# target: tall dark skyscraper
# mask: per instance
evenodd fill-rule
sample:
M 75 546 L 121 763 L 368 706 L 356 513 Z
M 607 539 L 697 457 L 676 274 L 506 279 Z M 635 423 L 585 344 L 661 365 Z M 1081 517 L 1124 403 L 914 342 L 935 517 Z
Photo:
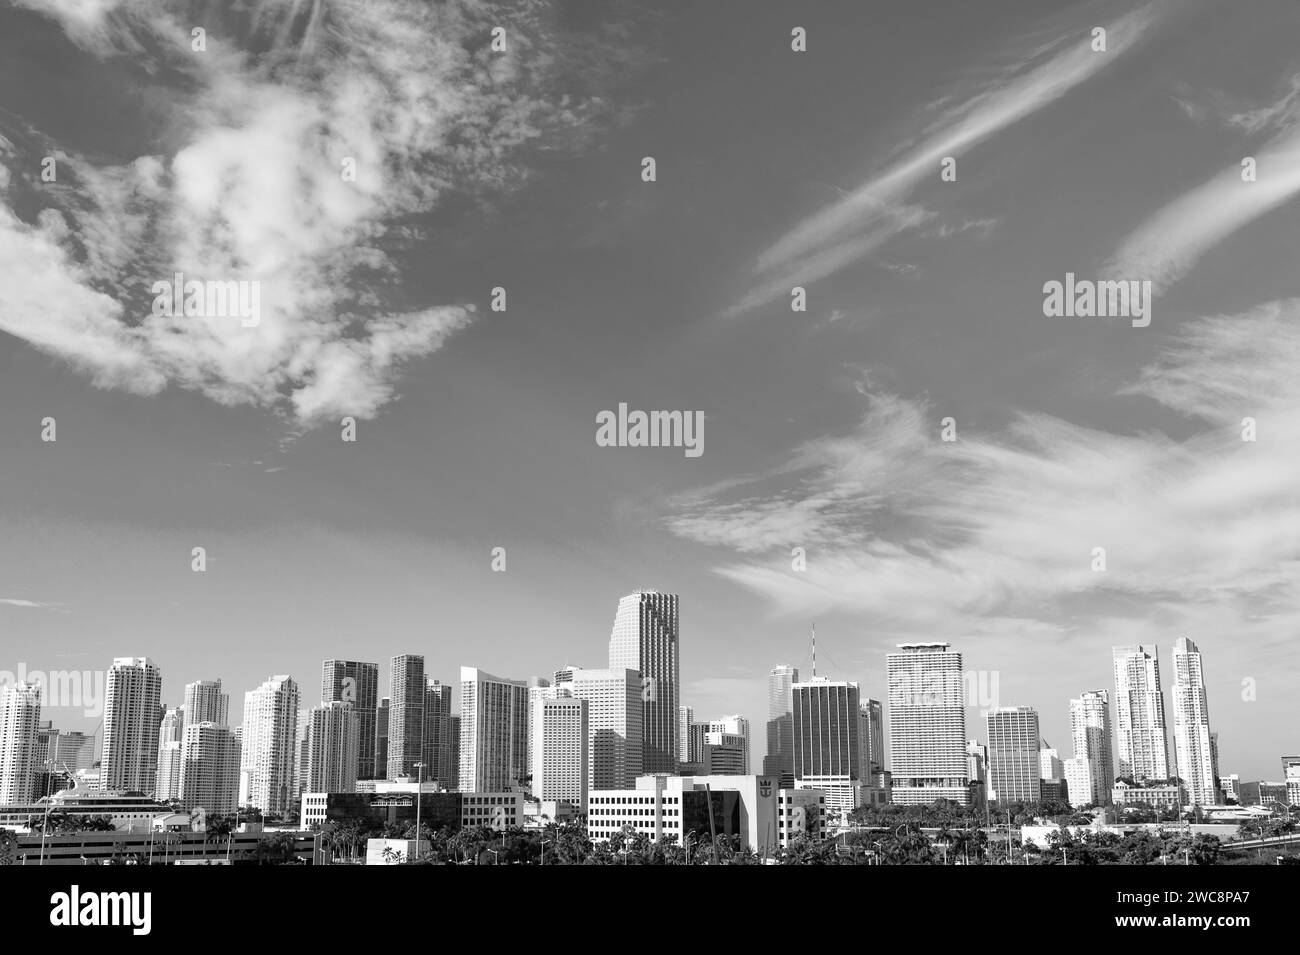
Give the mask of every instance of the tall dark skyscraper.
M 375 737 L 374 749 L 375 755 L 376 778 L 386 777 L 387 772 L 388 744 L 390 697 L 382 697 L 378 704 L 376 714 Z
M 424 780 L 436 780 L 446 788 L 453 790 L 457 788 L 458 768 L 458 743 L 459 725 L 451 713 L 452 687 L 435 680 L 427 680 L 426 685 L 423 744 L 422 746 L 423 776 Z
M 426 684 L 423 655 L 402 654 L 392 657 L 391 674 L 387 768 L 386 778 L 415 777 L 419 771 L 415 765 L 422 757 Z
M 387 767 L 377 765 L 375 752 L 378 693 L 378 664 L 343 660 L 325 660 L 322 667 L 321 702 L 325 704 L 338 701 L 351 703 L 359 718 L 359 749 L 356 779 L 384 778 Z

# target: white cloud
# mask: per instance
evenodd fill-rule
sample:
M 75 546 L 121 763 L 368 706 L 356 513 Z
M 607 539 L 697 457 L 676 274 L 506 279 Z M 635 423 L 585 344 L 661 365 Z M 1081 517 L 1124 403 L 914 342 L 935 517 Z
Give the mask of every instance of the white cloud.
M 1097 53 L 1090 48 L 1090 24 L 1075 23 L 1071 30 L 1022 54 L 1017 64 L 961 102 L 941 101 L 945 112 L 929 126 L 919 141 L 899 150 L 900 158 L 838 202 L 802 220 L 760 255 L 756 268 L 760 284 L 729 310 L 729 314 L 740 313 L 777 297 L 794 285 L 801 285 L 829 275 L 873 251 L 895 234 L 909 230 L 932 216 L 908 212 L 906 202 L 915 189 L 928 178 L 938 182 L 941 159 L 962 156 L 994 134 L 1048 106 L 1131 51 L 1144 39 L 1165 5 L 1150 2 L 1108 24 L 1108 52 Z
M 157 75 L 185 76 L 157 97 L 172 106 L 156 148 L 125 164 L 105 165 L 86 155 L 70 155 L 78 189 L 43 193 L 61 202 L 63 214 L 29 226 L 0 206 L 0 269 L 21 279 L 0 293 L 0 328 L 87 371 L 98 384 L 149 393 L 173 383 L 218 400 L 280 408 L 307 424 L 332 414 L 372 415 L 393 395 L 396 372 L 404 360 L 429 354 L 472 320 L 472 306 L 411 303 L 382 244 L 390 223 L 433 211 L 446 190 L 509 189 L 526 174 L 515 160 L 520 145 L 582 125 L 599 106 L 592 100 L 552 97 L 564 60 L 534 5 L 512 12 L 475 1 L 433 5 L 413 0 L 263 0 L 247 11 L 206 7 L 199 17 L 187 3 L 134 0 L 98 3 L 66 1 L 32 6 L 56 20 L 92 55 L 108 58 L 129 50 Z M 151 315 L 152 282 L 172 279 L 177 271 L 188 279 L 259 282 L 262 314 L 258 327 L 244 327 L 238 318 L 202 319 Z M 493 56 L 481 41 L 497 23 L 512 29 L 509 55 Z M 207 52 L 190 51 L 190 29 L 200 18 L 207 31 Z M 356 182 L 341 177 L 343 159 L 356 162 Z
M 860 425 L 849 435 L 820 438 L 797 448 L 784 465 L 745 484 L 680 498 L 667 520 L 676 535 L 731 551 L 715 572 L 771 600 L 780 611 L 806 617 L 833 609 L 863 615 L 872 631 L 914 635 L 981 632 L 1006 637 L 1025 631 L 1142 636 L 1177 625 L 1203 631 L 1206 620 L 1267 645 L 1293 636 L 1300 596 L 1300 462 L 1300 382 L 1293 373 L 1300 358 L 1300 300 L 1290 300 L 1242 314 L 1192 321 L 1165 354 L 1116 400 L 1154 399 L 1185 419 L 1187 434 L 1101 432 L 1046 415 L 1022 414 L 998 434 L 962 430 L 954 443 L 939 440 L 941 413 L 923 402 L 889 395 L 872 396 Z M 1239 425 L 1247 415 L 1258 420 L 1259 441 L 1243 442 Z M 807 571 L 790 569 L 790 548 L 806 547 Z M 1106 548 L 1107 571 L 1092 571 L 1092 548 Z

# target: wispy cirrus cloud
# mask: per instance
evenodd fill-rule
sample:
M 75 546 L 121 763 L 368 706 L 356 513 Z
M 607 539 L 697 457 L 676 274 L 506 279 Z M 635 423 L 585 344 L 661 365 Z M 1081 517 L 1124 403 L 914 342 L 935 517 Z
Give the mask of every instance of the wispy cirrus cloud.
M 941 412 L 924 402 L 886 394 L 867 395 L 865 415 L 853 433 L 806 442 L 780 467 L 744 484 L 681 496 L 665 520 L 676 535 L 732 552 L 714 572 L 772 600 L 779 611 L 807 616 L 834 609 L 864 615 L 873 629 L 902 636 L 940 633 L 1065 634 L 1083 627 L 1126 638 L 1148 634 L 1157 617 L 1203 627 L 1205 620 L 1273 646 L 1291 638 L 1300 616 L 1300 456 L 1300 386 L 1293 372 L 1300 358 L 1300 299 L 1273 303 L 1244 314 L 1200 319 L 1185 326 L 1171 345 L 1117 399 L 1152 399 L 1184 420 L 1178 435 L 1091 429 L 1049 415 L 1022 413 L 998 433 L 961 432 L 954 443 L 939 440 Z M 792 572 L 788 557 L 792 546 L 807 548 L 808 570 Z M 1098 573 L 1092 565 L 1094 547 L 1105 547 L 1108 568 Z M 1245 417 L 1256 419 L 1258 441 L 1241 440 Z
M 1105 268 L 1113 276 L 1150 279 L 1158 292 L 1185 277 L 1196 263 L 1216 245 L 1264 215 L 1293 200 L 1300 192 L 1300 72 L 1291 77 L 1285 90 L 1274 103 L 1258 109 L 1231 114 L 1229 124 L 1250 134 L 1269 133 L 1273 134 L 1255 154 L 1256 180 L 1245 182 L 1241 164 L 1228 167 L 1161 208 L 1124 239 Z
M 164 114 L 138 155 L 114 162 L 48 141 L 34 122 L 8 133 L 7 183 L 0 195 L 0 269 L 19 278 L 0 287 L 0 328 L 84 370 L 97 384 L 150 395 L 175 384 L 228 404 L 246 403 L 276 408 L 305 425 L 337 414 L 371 415 L 393 397 L 401 364 L 435 351 L 474 319 L 472 303 L 417 303 L 404 291 L 393 250 L 404 246 L 411 219 L 433 213 L 447 194 L 497 192 L 513 188 L 529 176 L 523 147 L 558 144 L 599 120 L 609 105 L 589 89 L 599 78 L 571 39 L 557 30 L 554 5 L 539 2 L 427 4 L 416 0 L 269 0 L 245 4 L 164 0 L 59 0 L 24 4 L 57 22 L 85 54 L 111 62 L 128 57 Z M 262 319 L 255 329 L 234 320 L 152 315 L 152 284 L 178 272 L 190 279 L 260 283 Z M 39 156 L 62 155 L 59 184 L 38 183 Z M 506 29 L 506 52 L 488 48 L 493 27 Z M 206 29 L 206 51 L 191 49 L 191 30 Z M 44 208 L 34 219 L 16 212 L 35 203 Z M 355 161 L 355 182 L 343 177 L 344 160 Z
M 890 165 L 838 201 L 799 222 L 760 255 L 755 268 L 756 286 L 725 312 L 735 316 L 788 292 L 790 287 L 823 278 L 872 253 L 892 237 L 934 219 L 934 214 L 909 203 L 914 192 L 927 179 L 937 180 L 944 157 L 959 157 L 1000 131 L 1052 104 L 1140 45 L 1171 7 L 1160 0 L 1154 0 L 1103 25 L 1077 18 L 1068 27 L 1048 39 L 1034 38 L 975 93 L 961 100 L 951 94 L 930 105 L 942 112 L 918 137 L 898 149 Z M 1106 52 L 1092 50 L 1090 28 L 1099 24 L 1107 30 Z

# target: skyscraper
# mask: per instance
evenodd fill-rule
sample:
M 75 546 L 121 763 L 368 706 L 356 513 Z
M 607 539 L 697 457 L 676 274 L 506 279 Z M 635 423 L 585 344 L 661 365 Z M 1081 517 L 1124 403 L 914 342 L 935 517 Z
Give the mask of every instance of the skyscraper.
M 358 760 L 356 770 L 356 779 L 384 778 L 388 766 L 376 764 L 375 748 L 377 740 L 378 696 L 378 663 L 331 659 L 323 662 L 322 666 L 321 703 L 338 701 L 351 703 L 358 718 L 359 734 Z
M 390 682 L 391 701 L 389 706 L 387 768 L 387 779 L 416 778 L 418 771 L 415 764 L 421 761 L 427 686 L 424 670 L 424 656 L 413 654 L 400 654 L 392 658 Z
M 0 686 L 0 805 L 10 805 L 29 801 L 36 795 L 34 791 L 36 774 L 39 768 L 37 760 L 37 733 L 40 716 L 41 687 L 36 683 L 23 682 Z
M 983 809 L 988 800 L 987 770 L 988 756 L 987 747 L 974 739 L 967 742 L 966 753 L 966 762 L 969 784 L 973 794 L 972 804 Z
M 1017 802 L 1036 803 L 1040 799 L 1039 716 L 1032 707 L 1013 706 L 990 709 L 986 715 L 988 738 L 988 797 L 1004 807 Z
M 188 809 L 202 808 L 213 814 L 227 815 L 237 810 L 241 772 L 241 756 L 240 739 L 228 726 L 206 721 L 197 723 L 191 722 L 185 726 L 181 776 L 182 804 Z
M 458 788 L 458 744 L 459 726 L 455 723 L 451 712 L 452 696 L 452 687 L 437 680 L 426 680 L 425 725 L 422 748 L 423 780 L 437 780 L 445 789 L 454 790 Z
M 946 642 L 899 644 L 898 652 L 887 654 L 891 735 L 892 801 L 904 805 L 927 805 L 942 797 L 964 805 L 970 804 L 967 770 L 963 672 L 961 653 L 951 650 Z
M 588 789 L 634 789 L 636 777 L 642 774 L 642 720 L 641 675 L 634 669 L 602 669 L 594 670 L 571 668 L 571 683 L 559 685 L 569 687 L 574 697 L 588 700 Z
M 90 769 L 95 762 L 96 748 L 96 736 L 78 731 L 59 732 L 55 745 L 52 758 L 55 766 L 61 770 L 65 767 L 69 773 Z
M 184 721 L 194 723 L 211 722 L 219 726 L 228 725 L 229 696 L 223 692 L 221 679 L 215 680 L 201 680 L 186 684 L 184 694 Z
M 566 695 L 568 690 L 560 690 L 565 696 L 540 696 L 532 701 L 530 712 L 533 779 L 530 790 L 536 799 L 567 802 L 584 814 L 587 808 L 589 770 L 588 766 L 589 704 L 587 700 Z
M 826 794 L 826 807 L 848 812 L 857 807 L 865 769 L 862 762 L 864 753 L 860 737 L 860 691 L 857 683 L 829 680 L 823 677 L 815 677 L 808 681 L 792 684 L 793 771 L 796 789 L 822 788 Z
M 255 689 L 246 693 L 242 731 L 241 773 L 246 777 L 247 791 L 244 795 L 246 803 L 267 812 L 280 813 L 294 806 L 298 756 L 297 747 L 299 708 L 299 690 L 295 681 L 287 675 L 275 675 Z
M 1112 648 L 1115 681 L 1116 733 L 1118 748 L 1118 775 L 1135 779 L 1167 779 L 1170 775 L 1168 757 L 1165 711 L 1158 662 L 1158 647 L 1137 645 Z
M 1183 782 L 1189 805 L 1207 806 L 1219 803 L 1215 775 L 1214 743 L 1209 725 L 1207 700 L 1202 670 L 1202 657 L 1195 643 L 1185 637 L 1175 641 L 1172 658 L 1174 681 L 1171 694 L 1174 713 L 1174 734 L 1177 775 Z
M 679 704 L 678 711 L 678 746 L 679 766 L 683 766 L 691 762 L 690 750 L 691 728 L 694 722 L 694 711 L 692 707 Z
M 115 658 L 109 670 L 106 682 L 103 746 L 99 787 L 107 791 L 133 791 L 151 793 L 155 791 L 160 723 L 161 673 L 149 658 Z
M 179 800 L 181 796 L 182 745 L 185 720 L 183 708 L 170 708 L 165 711 L 159 732 L 158 759 L 155 793 L 155 798 L 161 801 Z
M 382 697 L 379 702 L 376 713 L 375 740 L 375 764 L 376 778 L 387 778 L 388 756 L 388 741 L 390 702 L 390 697 Z
M 528 688 L 526 682 L 501 678 L 472 667 L 461 667 L 459 787 L 465 791 L 490 792 L 507 791 L 520 784 L 525 776 L 528 710 Z
M 778 776 L 782 788 L 794 788 L 793 740 L 791 686 L 799 681 L 799 672 L 797 668 L 785 665 L 779 665 L 770 669 L 768 681 L 768 701 L 767 746 L 763 766 L 763 774 Z
M 884 725 L 883 708 L 880 702 L 872 698 L 861 703 L 860 711 L 861 719 L 861 734 L 864 753 L 863 763 L 866 768 L 867 779 L 873 787 L 881 785 L 879 778 L 885 769 L 884 736 Z
M 644 773 L 676 773 L 679 766 L 678 723 L 680 664 L 680 616 L 678 595 L 643 590 L 623 597 L 619 603 L 609 643 L 609 669 L 630 669 L 639 671 L 642 683 L 642 760 Z
M 723 734 L 741 739 L 743 741 L 740 745 L 743 754 L 739 774 L 749 775 L 751 768 L 751 737 L 749 720 L 739 715 L 727 715 L 709 722 L 707 733 L 713 734 Z M 723 745 L 720 743 L 715 743 L 711 745 Z
M 1077 807 L 1089 805 L 1103 806 L 1109 803 L 1115 778 L 1111 731 L 1110 701 L 1107 689 L 1082 692 L 1081 697 L 1070 700 L 1070 719 L 1074 760 L 1086 760 L 1086 768 L 1076 764 L 1072 776 L 1067 760 L 1066 774 L 1071 804 Z M 1087 789 L 1079 788 L 1086 779 Z
M 348 793 L 356 791 L 358 756 L 360 741 L 360 716 L 351 703 L 333 699 L 310 710 L 306 738 L 306 754 L 302 785 L 303 792 Z

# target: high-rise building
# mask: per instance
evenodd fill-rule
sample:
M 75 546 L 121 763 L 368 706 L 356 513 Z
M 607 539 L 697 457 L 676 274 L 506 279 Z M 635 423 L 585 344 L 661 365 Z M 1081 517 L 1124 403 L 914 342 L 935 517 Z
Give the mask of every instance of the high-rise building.
M 898 644 L 898 652 L 887 654 L 891 740 L 892 802 L 907 805 L 927 805 L 941 798 L 969 806 L 971 798 L 966 765 L 965 699 L 961 653 L 950 649 L 946 642 Z
M 27 802 L 34 798 L 35 779 L 40 767 L 37 761 L 37 732 L 40 721 L 41 689 L 39 684 L 32 682 L 22 682 L 0 686 L 0 806 Z
M 1218 803 L 1212 742 L 1209 724 L 1207 700 L 1202 670 L 1202 657 L 1195 643 L 1185 637 L 1175 641 L 1172 658 L 1174 681 L 1171 693 L 1174 712 L 1174 733 L 1177 776 L 1182 779 L 1189 805 L 1209 806 Z
M 694 708 L 680 704 L 678 708 L 678 744 L 679 766 L 690 763 L 690 740 L 691 728 L 694 723 Z
M 347 793 L 356 791 L 358 756 L 360 745 L 360 716 L 351 703 L 334 699 L 313 708 L 308 715 L 306 739 L 306 756 L 301 789 L 306 792 Z
M 763 767 L 764 774 L 779 777 L 781 788 L 794 788 L 793 738 L 793 723 L 791 689 L 793 684 L 799 682 L 798 668 L 785 665 L 778 665 L 770 670 L 768 680 L 768 702 L 767 745 Z
M 458 789 L 459 768 L 458 764 L 459 726 L 451 712 L 452 698 L 452 687 L 437 680 L 426 680 L 424 732 L 422 748 L 424 766 L 422 775 L 424 780 L 436 780 L 445 789 L 452 791 Z
M 1004 807 L 1016 803 L 1037 803 L 1040 798 L 1040 761 L 1039 750 L 1040 738 L 1038 713 L 1032 707 L 1010 706 L 991 709 L 986 714 L 988 738 L 988 797 Z
M 988 800 L 987 768 L 988 758 L 987 747 L 975 740 L 970 740 L 967 745 L 966 752 L 967 775 L 973 796 L 972 801 L 975 806 L 983 808 Z
M 643 590 L 623 597 L 619 603 L 609 643 L 609 669 L 633 669 L 639 672 L 642 683 L 642 760 L 645 774 L 678 772 L 678 720 L 680 665 L 680 613 L 678 595 Z
M 229 695 L 223 692 L 222 681 L 218 680 L 201 680 L 186 684 L 184 692 L 184 718 L 186 722 L 211 722 L 219 726 L 229 725 Z
M 281 813 L 296 806 L 295 787 L 299 754 L 297 750 L 299 712 L 299 689 L 295 681 L 287 675 L 274 675 L 253 691 L 246 692 L 242 730 L 241 772 L 246 778 L 245 803 L 271 813 Z
M 414 765 L 421 760 L 427 687 L 423 656 L 414 654 L 400 654 L 392 658 L 391 664 L 387 772 L 387 779 L 416 778 L 419 769 Z
M 701 763 L 703 772 L 708 775 L 748 775 L 746 760 L 748 748 L 748 739 L 738 734 L 728 733 L 708 728 L 716 724 L 701 724 L 705 729 Z
M 531 787 L 532 795 L 539 800 L 567 802 L 582 814 L 587 810 L 588 778 L 589 704 L 587 700 L 568 696 L 568 690 L 557 690 L 565 696 L 540 696 L 532 701 L 530 708 L 532 759 L 533 773 Z
M 526 682 L 501 678 L 472 667 L 461 667 L 460 762 L 458 780 L 462 791 L 489 792 L 506 792 L 521 784 L 525 775 L 528 713 L 528 688 Z
M 1076 756 L 1064 761 L 1064 771 L 1069 802 L 1072 808 L 1082 808 L 1094 805 L 1101 805 L 1110 801 L 1110 792 L 1106 793 L 1104 797 L 1098 797 L 1098 780 L 1105 779 L 1095 767 L 1094 761 L 1085 756 Z
M 390 716 L 390 697 L 382 697 L 379 702 L 376 713 L 375 742 L 375 766 L 376 778 L 387 778 L 388 756 L 388 736 Z
M 1110 700 L 1108 690 L 1100 689 L 1085 692 L 1069 701 L 1072 742 L 1074 758 L 1086 760 L 1086 767 L 1076 763 L 1073 778 L 1066 776 L 1072 806 L 1078 807 L 1090 805 L 1102 806 L 1109 803 L 1115 777 L 1112 745 Z M 1084 790 L 1079 787 L 1085 778 L 1088 782 L 1088 789 Z
M 77 771 L 90 769 L 96 761 L 96 740 L 94 735 L 78 731 L 59 732 L 54 748 L 52 759 L 56 768 L 62 770 L 66 767 L 67 772 L 75 774 Z
M 150 794 L 155 791 L 161 712 L 161 672 L 148 657 L 115 658 L 108 672 L 106 683 L 102 758 L 98 787 L 106 791 L 133 791 Z
M 182 750 L 185 708 L 170 708 L 165 711 L 159 732 L 158 759 L 155 792 L 155 798 L 161 801 L 172 801 L 181 799 L 181 788 Z
M 823 677 L 815 677 L 808 681 L 792 684 L 793 769 L 796 789 L 820 789 L 825 791 L 827 808 L 844 812 L 857 808 L 864 777 L 863 752 L 860 737 L 860 689 L 856 682 L 832 681 Z
M 1115 683 L 1116 733 L 1118 748 L 1118 776 L 1136 779 L 1164 780 L 1170 777 L 1165 712 L 1156 646 L 1133 645 L 1112 648 Z
M 574 697 L 588 700 L 588 789 L 622 789 L 634 786 L 636 777 L 642 774 L 643 709 L 641 695 L 641 675 L 634 669 L 590 669 L 572 668 L 570 683 L 565 684 Z
M 322 663 L 321 703 L 337 701 L 351 703 L 358 718 L 359 732 L 358 759 L 355 778 L 366 780 L 386 777 L 387 765 L 377 764 L 375 750 L 377 740 L 378 696 L 378 663 L 331 659 Z
M 528 690 L 528 701 L 527 744 L 525 749 L 526 759 L 525 775 L 530 781 L 534 775 L 532 763 L 533 750 L 532 741 L 532 733 L 533 723 L 532 719 L 533 705 L 539 699 L 556 698 L 557 694 L 549 679 L 535 675 L 528 678 L 527 682 Z
M 714 734 L 724 734 L 729 736 L 738 737 L 743 741 L 741 745 L 743 756 L 741 774 L 750 776 L 750 764 L 751 736 L 749 720 L 739 715 L 728 715 L 710 721 L 707 732 Z
M 866 749 L 864 761 L 870 779 L 874 785 L 877 779 L 885 770 L 884 727 L 884 716 L 882 704 L 878 700 L 870 699 L 861 704 L 863 743 Z
M 1057 750 L 1046 745 L 1045 739 L 1039 753 L 1040 777 L 1047 780 L 1059 780 L 1064 778 L 1064 765 Z
M 239 738 L 228 726 L 206 721 L 186 723 L 181 776 L 182 804 L 188 809 L 202 808 L 213 814 L 227 815 L 237 810 L 241 773 L 241 751 Z
M 1237 804 L 1241 803 L 1240 778 L 1239 774 L 1229 774 L 1221 776 L 1221 786 L 1225 799 Z

